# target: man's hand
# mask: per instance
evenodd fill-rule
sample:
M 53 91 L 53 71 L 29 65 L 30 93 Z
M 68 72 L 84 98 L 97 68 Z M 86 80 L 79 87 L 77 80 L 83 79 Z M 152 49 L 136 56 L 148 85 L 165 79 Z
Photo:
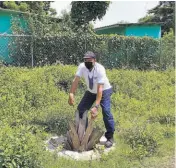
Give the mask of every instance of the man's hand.
M 94 106 L 91 110 L 91 118 L 94 120 L 98 115 L 98 109 L 95 107 Z
M 69 105 L 74 105 L 74 95 L 75 94 L 71 93 L 70 92 L 68 101 Z

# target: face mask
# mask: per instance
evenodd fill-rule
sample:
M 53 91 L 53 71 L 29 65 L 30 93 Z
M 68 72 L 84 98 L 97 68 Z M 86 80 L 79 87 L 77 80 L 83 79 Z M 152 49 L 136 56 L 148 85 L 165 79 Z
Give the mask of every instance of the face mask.
M 93 62 L 85 62 L 85 65 L 87 69 L 91 70 L 93 67 Z

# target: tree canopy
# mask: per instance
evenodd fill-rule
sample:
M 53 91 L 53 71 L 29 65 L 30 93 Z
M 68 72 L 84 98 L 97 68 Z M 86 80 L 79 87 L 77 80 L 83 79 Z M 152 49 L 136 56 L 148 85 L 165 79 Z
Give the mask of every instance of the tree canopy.
M 89 23 L 91 21 L 95 21 L 97 19 L 103 19 L 101 18 L 105 15 L 110 3 L 110 1 L 72 1 L 71 6 L 72 4 L 71 13 L 71 17 L 74 23 L 79 26 L 85 25 Z
M 37 13 L 41 13 L 41 12 L 52 16 L 57 14 L 56 10 L 50 7 L 50 5 L 52 1 L 0 1 L 0 7 L 6 9 L 16 10 L 24 12 Z
M 174 31 L 175 29 L 175 1 L 160 1 L 158 5 L 152 9 L 149 10 L 147 15 L 144 17 L 139 19 L 139 22 L 156 22 L 154 23 L 158 22 L 161 22 L 162 24 L 162 35 L 164 35 L 164 32 L 169 32 L 171 27 Z

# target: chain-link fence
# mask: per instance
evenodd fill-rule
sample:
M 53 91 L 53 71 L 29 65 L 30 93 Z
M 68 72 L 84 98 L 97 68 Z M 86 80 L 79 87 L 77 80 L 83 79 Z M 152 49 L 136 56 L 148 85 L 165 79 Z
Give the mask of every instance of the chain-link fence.
M 80 36 L 80 38 L 74 37 L 63 36 L 55 37 L 50 36 L 46 37 L 40 37 L 29 35 L 16 35 L 4 34 L 0 34 L 0 61 L 2 61 L 5 65 L 24 66 L 30 67 L 57 64 L 73 64 L 77 65 L 78 63 L 82 61 L 83 55 L 87 50 L 87 48 L 92 48 L 95 52 L 96 48 L 96 45 L 87 41 L 85 36 Z
M 97 53 L 98 61 L 108 68 L 121 68 L 144 69 L 159 69 L 163 67 L 166 69 L 166 67 L 174 66 L 175 54 L 175 49 L 170 47 L 166 48 L 165 43 L 162 44 L 161 40 L 144 39 L 140 38 L 135 41 L 130 39 L 125 40 L 121 37 L 108 39 L 101 36 L 87 36 L 83 35 L 77 36 L 54 36 L 39 37 L 28 35 L 20 35 L 0 34 L 0 59 L 5 65 L 24 66 L 30 67 L 56 64 L 60 63 L 65 64 L 73 64 L 77 65 L 83 61 L 83 55 L 87 50 L 91 50 Z
M 4 62 L 3 63 L 7 65 L 8 64 L 18 66 L 33 66 L 33 41 L 32 36 L 28 35 L 10 35 L 6 34 L 2 35 L 1 33 L 0 38 L 0 60 Z
M 76 39 L 69 39 L 69 40 L 65 37 L 38 37 L 34 37 L 30 35 L 16 35 L 4 34 L 0 34 L 0 61 L 4 63 L 5 65 L 24 66 L 30 67 L 47 65 L 51 65 L 55 63 L 70 64 L 77 64 L 80 62 L 79 60 L 86 51 L 86 41 L 84 45 L 79 45 L 79 41 L 76 41 Z M 79 47 L 79 50 L 77 50 L 77 53 L 74 53 L 72 49 L 68 51 L 66 47 L 72 48 Z M 81 55 L 78 58 L 77 55 Z

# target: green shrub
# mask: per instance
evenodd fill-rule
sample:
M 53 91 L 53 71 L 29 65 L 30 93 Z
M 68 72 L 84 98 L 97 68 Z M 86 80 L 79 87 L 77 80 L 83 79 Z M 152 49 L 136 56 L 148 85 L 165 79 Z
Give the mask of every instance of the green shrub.
M 131 147 L 130 157 L 134 158 L 136 157 L 140 159 L 144 158 L 144 157 L 153 155 L 157 150 L 159 148 L 160 142 L 161 144 L 160 138 L 162 138 L 162 135 L 160 135 L 161 130 L 157 123 L 152 125 L 150 124 L 142 124 L 138 122 L 136 125 L 136 123 L 128 124 L 129 128 L 126 128 L 122 131 L 124 132 L 120 134 L 128 145 Z M 157 135 L 156 133 L 155 135 L 155 131 L 158 131 Z
M 87 50 L 91 50 L 97 52 L 98 60 L 104 64 L 108 68 L 130 68 L 145 69 L 152 68 L 153 65 L 159 63 L 158 53 L 159 41 L 151 38 L 146 37 L 142 38 L 134 37 L 129 37 L 114 35 L 100 35 L 102 36 L 94 35 L 85 36 L 81 35 L 76 35 L 74 36 L 67 36 L 49 37 L 45 37 L 41 39 L 36 39 L 35 43 L 35 47 L 36 47 L 34 52 L 36 56 L 35 60 L 42 65 L 46 64 L 51 64 L 56 62 L 56 60 L 64 64 L 77 64 L 83 60 L 83 55 Z
M 40 163 L 39 159 L 44 151 L 44 146 L 42 143 L 41 139 L 35 135 L 31 133 L 31 127 L 29 126 L 26 127 L 21 125 L 22 126 L 16 127 L 11 128 L 8 124 L 4 123 L 1 123 L 0 128 L 0 165 L 7 168 L 14 167 L 14 168 L 21 167 L 27 168 L 32 167 L 38 168 L 41 167 L 41 163 Z
M 97 59 L 108 68 L 113 69 L 111 68 L 138 69 L 150 69 L 159 68 L 160 62 L 160 44 L 159 40 L 147 37 L 130 37 L 115 35 L 105 35 L 87 34 L 89 35 L 81 34 L 72 34 L 68 35 L 50 36 L 41 37 L 37 36 L 31 37 L 15 37 L 12 39 L 10 39 L 9 51 L 10 57 L 14 60 L 13 65 L 18 66 L 27 66 L 29 67 L 32 63 L 32 56 L 33 54 L 34 66 L 39 66 L 55 64 L 61 63 L 64 64 L 73 64 L 78 65 L 83 60 L 83 56 L 86 51 L 90 50 L 94 51 L 97 55 Z
M 175 65 L 175 36 L 172 28 L 170 31 L 170 32 L 164 34 L 164 35 L 161 40 L 161 56 L 160 61 L 161 67 L 165 69 L 167 68 L 174 67 Z
M 30 69 L 26 68 L 6 67 L 0 67 L 0 154 L 0 163 L 10 167 L 9 165 L 18 165 L 24 167 L 45 167 L 45 164 L 53 168 L 58 166 L 67 167 L 74 162 L 61 159 L 57 160 L 56 157 L 50 156 L 44 149 L 42 143 L 48 137 L 54 134 L 66 134 L 68 120 L 73 119 L 76 108 L 86 89 L 85 83 L 82 80 L 76 93 L 76 102 L 74 107 L 68 106 L 68 92 L 76 70 L 76 66 L 60 65 L 54 66 L 47 66 Z M 118 154 L 110 155 L 113 158 L 104 157 L 104 161 L 111 165 L 114 160 L 114 167 L 121 165 L 125 165 L 127 159 L 141 159 L 148 157 L 156 156 L 164 150 L 167 152 L 162 155 L 170 155 L 174 150 L 171 142 L 174 142 L 174 122 L 175 118 L 174 111 L 174 87 L 175 83 L 174 76 L 174 72 L 172 69 L 165 71 L 148 71 L 126 70 L 119 70 L 113 69 L 107 71 L 108 78 L 114 87 L 112 97 L 112 111 L 115 121 L 116 127 L 115 136 L 118 144 L 119 140 L 122 146 L 117 146 Z M 104 124 L 102 119 L 101 108 L 98 117 L 94 124 L 104 129 Z M 74 163 L 73 167 L 82 166 L 81 162 Z M 90 163 L 95 167 L 101 167 L 97 162 Z

